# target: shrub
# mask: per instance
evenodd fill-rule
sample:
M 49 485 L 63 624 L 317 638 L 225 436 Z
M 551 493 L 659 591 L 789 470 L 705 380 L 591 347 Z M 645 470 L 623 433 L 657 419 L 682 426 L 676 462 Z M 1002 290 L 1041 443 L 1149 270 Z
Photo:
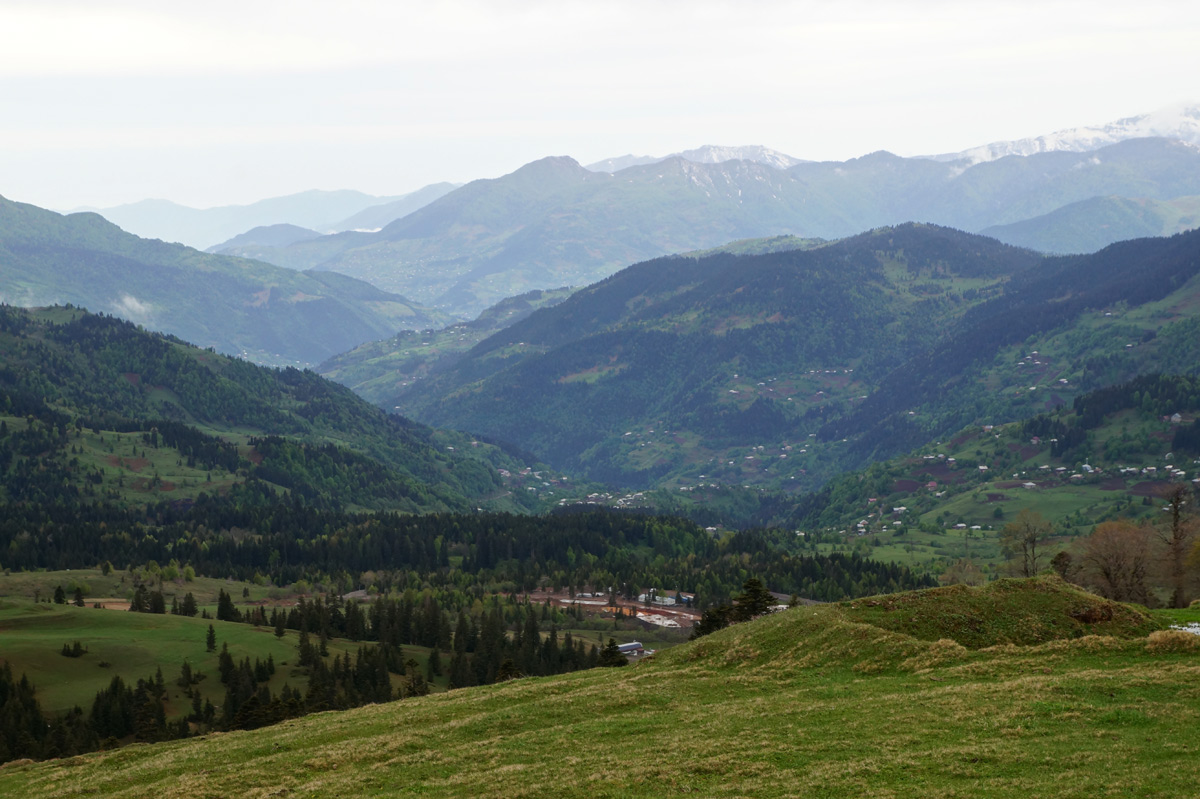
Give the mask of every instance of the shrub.
M 1148 637 L 1146 647 L 1147 651 L 1154 653 L 1172 653 L 1200 651 L 1200 636 L 1181 630 L 1170 629 L 1152 632 Z

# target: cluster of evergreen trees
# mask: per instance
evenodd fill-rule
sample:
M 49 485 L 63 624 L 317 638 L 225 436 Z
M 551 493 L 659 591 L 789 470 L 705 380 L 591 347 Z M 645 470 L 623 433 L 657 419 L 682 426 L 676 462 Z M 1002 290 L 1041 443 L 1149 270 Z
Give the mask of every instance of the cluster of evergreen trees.
M 661 586 L 698 594 L 701 606 L 727 602 L 750 575 L 760 576 L 775 590 L 825 601 L 927 586 L 930 580 L 903 567 L 845 555 L 791 554 L 788 543 L 766 532 L 749 532 L 720 543 L 698 526 L 678 519 L 604 512 L 537 517 L 502 514 L 445 515 L 349 514 L 306 507 L 296 497 L 281 499 L 264 485 L 252 483 L 225 497 L 203 497 L 190 508 L 168 503 L 127 510 L 100 504 L 10 504 L 0 522 L 0 551 L 8 568 L 85 568 L 104 561 L 129 564 L 179 559 L 199 573 L 224 575 L 247 581 L 267 577 L 277 585 L 337 576 L 353 590 L 362 574 L 388 572 L 392 589 L 431 586 L 494 592 L 528 592 L 543 586 L 574 589 Z

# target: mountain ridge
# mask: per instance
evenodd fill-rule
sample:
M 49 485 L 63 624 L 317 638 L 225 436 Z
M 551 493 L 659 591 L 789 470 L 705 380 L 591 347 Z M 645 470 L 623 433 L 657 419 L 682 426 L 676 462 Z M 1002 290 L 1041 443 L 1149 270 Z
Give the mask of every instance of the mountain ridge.
M 341 234 L 260 252 L 262 259 L 291 268 L 339 271 L 461 316 L 472 316 L 503 298 L 533 289 L 590 284 L 626 265 L 665 254 L 719 246 L 733 240 L 790 234 L 806 238 L 837 239 L 877 227 L 917 220 L 972 231 L 1042 216 L 1070 203 L 1108 195 L 1162 199 L 1200 194 L 1200 150 L 1168 139 L 1136 139 L 1118 143 L 1091 153 L 1054 152 L 975 164 L 945 163 L 878 152 L 844 162 L 803 162 L 784 170 L 746 161 L 700 164 L 677 157 L 612 173 L 589 171 L 568 157 L 540 159 L 504 177 L 471 182 L 372 234 Z
M 313 363 L 363 342 L 390 335 L 407 323 L 415 327 L 427 327 L 449 319 L 362 281 L 331 272 L 303 273 L 259 262 L 203 253 L 181 245 L 138 238 L 93 212 L 64 216 L 34 206 L 0 199 L 0 298 L 7 303 L 30 306 L 70 303 L 116 314 L 151 328 L 164 330 L 204 346 L 276 363 Z
M 1051 133 L 1020 139 L 994 142 L 957 152 L 924 157 L 939 161 L 965 161 L 979 163 L 1014 155 L 1020 156 L 1052 151 L 1088 152 L 1122 141 L 1136 138 L 1159 137 L 1177 139 L 1195 146 L 1200 146 L 1200 104 L 1184 103 L 1164 107 L 1152 112 L 1124 118 L 1102 125 L 1067 128 Z

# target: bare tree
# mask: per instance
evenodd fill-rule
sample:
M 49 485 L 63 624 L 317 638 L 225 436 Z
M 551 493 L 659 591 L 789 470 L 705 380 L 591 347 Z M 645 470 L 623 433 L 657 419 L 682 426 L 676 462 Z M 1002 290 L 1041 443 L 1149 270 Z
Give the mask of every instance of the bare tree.
M 1159 528 L 1156 533 L 1164 546 L 1165 570 L 1172 593 L 1169 601 L 1170 607 L 1181 608 L 1187 605 L 1186 587 L 1187 561 L 1195 535 L 1196 519 L 1185 515 L 1184 509 L 1192 500 L 1192 493 L 1185 484 L 1175 483 L 1166 488 L 1159 496 L 1168 502 L 1166 509 L 1170 515 L 1169 523 Z
M 1099 524 L 1088 538 L 1082 543 L 1083 581 L 1103 596 L 1118 601 L 1148 603 L 1150 596 L 1147 579 L 1153 560 L 1152 546 L 1153 536 L 1149 527 L 1123 519 Z
M 1032 577 L 1040 571 L 1040 560 L 1045 557 L 1045 544 L 1053 531 L 1053 526 L 1036 511 L 1025 509 L 1020 512 L 1015 520 L 1005 525 L 1000 536 L 1001 544 L 1012 560 L 1015 569 L 1024 577 Z
M 980 568 L 968 558 L 962 558 L 953 564 L 938 578 L 943 585 L 952 585 L 961 584 L 975 586 L 984 584 L 987 580 L 986 576 Z

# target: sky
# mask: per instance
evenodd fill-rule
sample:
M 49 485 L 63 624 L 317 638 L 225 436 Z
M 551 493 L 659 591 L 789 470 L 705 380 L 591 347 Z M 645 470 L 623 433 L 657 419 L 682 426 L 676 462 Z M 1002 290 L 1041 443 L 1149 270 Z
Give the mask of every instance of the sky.
M 434 182 L 497 177 L 541 157 L 566 154 L 585 164 L 626 153 L 662 155 L 707 144 L 761 144 L 803 159 L 840 160 L 883 149 L 911 157 L 1105 122 L 1200 98 L 1200 3 L 1171 0 L 1063 2 L 866 1 L 586 0 L 312 2 L 133 0 L 0 0 L 0 196 L 62 211 L 160 198 L 196 207 L 238 204 L 310 189 L 355 189 L 377 195 L 402 194 Z

